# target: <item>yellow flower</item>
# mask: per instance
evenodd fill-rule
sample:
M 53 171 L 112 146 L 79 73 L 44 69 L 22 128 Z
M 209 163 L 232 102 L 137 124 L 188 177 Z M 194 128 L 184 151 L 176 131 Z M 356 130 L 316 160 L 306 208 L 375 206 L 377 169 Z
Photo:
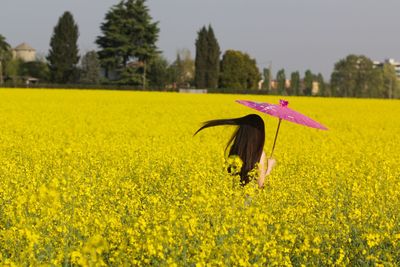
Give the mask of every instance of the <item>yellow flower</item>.
M 269 186 L 260 191 L 255 180 L 244 188 L 240 186 L 238 176 L 243 164 L 239 157 L 224 158 L 224 147 L 235 127 L 217 127 L 192 136 L 199 123 L 212 118 L 240 116 L 244 109 L 233 102 L 240 96 L 211 94 L 198 96 L 169 93 L 108 91 L 1 89 L 0 105 L 0 266 L 74 265 L 79 266 L 250 266 L 352 266 L 361 263 L 392 266 L 397 264 L 400 235 L 398 229 L 400 197 L 399 180 L 400 166 L 394 152 L 400 141 L 400 124 L 396 115 L 400 113 L 399 101 L 305 97 L 288 99 L 300 110 L 328 126 L 330 131 L 315 131 L 286 122 L 275 151 L 278 164 L 268 178 Z M 266 125 L 266 149 L 271 149 L 275 128 L 273 118 L 264 117 Z M 276 96 L 249 96 L 256 101 L 276 102 Z M 256 179 L 258 174 L 256 168 L 249 174 Z M 234 175 L 226 173 L 229 166 Z

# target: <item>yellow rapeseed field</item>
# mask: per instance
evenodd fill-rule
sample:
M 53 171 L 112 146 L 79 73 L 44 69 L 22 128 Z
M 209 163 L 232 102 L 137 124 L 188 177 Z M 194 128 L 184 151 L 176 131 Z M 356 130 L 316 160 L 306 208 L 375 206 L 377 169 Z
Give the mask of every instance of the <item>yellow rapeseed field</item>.
M 198 266 L 260 266 L 383 265 L 392 267 L 400 263 L 400 101 L 376 100 L 288 97 L 289 106 L 328 126 L 329 131 L 321 131 L 286 122 L 282 123 L 275 154 L 277 165 L 263 190 L 256 189 L 255 183 L 242 188 L 238 184 L 238 178 L 227 175 L 224 148 L 234 128 L 229 126 L 210 128 L 192 137 L 202 122 L 209 119 L 237 117 L 257 112 L 235 103 L 236 98 L 277 103 L 280 97 L 236 95 L 197 95 L 168 93 L 61 90 L 1 89 L 0 98 L 0 265 L 11 266 L 61 266 L 125 266 L 129 265 Z M 266 153 L 270 152 L 278 120 L 262 114 L 266 125 Z

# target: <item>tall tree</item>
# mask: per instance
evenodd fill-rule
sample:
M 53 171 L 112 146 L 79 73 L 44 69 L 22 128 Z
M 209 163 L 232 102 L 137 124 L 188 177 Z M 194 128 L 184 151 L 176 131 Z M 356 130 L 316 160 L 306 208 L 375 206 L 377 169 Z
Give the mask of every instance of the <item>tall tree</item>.
M 15 85 L 22 82 L 21 77 L 22 75 L 20 69 L 21 71 L 21 66 L 23 63 L 24 62 L 20 59 L 16 58 L 8 61 L 6 67 L 5 71 L 7 74 L 7 78 Z
M 100 62 L 98 58 L 98 55 L 96 51 L 89 51 L 82 57 L 81 64 L 80 77 L 80 81 L 81 83 L 92 84 L 99 84 L 100 82 L 100 73 L 101 69 L 100 66 Z
M 123 70 L 126 66 L 128 60 L 128 56 L 124 56 L 126 43 L 125 37 L 121 30 L 123 28 L 122 19 L 124 15 L 124 10 L 123 1 L 111 7 L 112 8 L 105 14 L 105 22 L 102 23 L 100 28 L 103 35 L 97 37 L 96 42 L 101 49 L 98 53 L 101 65 L 104 69 L 105 73 L 105 77 L 108 79 L 113 79 L 111 73 L 114 72 L 119 72 Z
M 209 25 L 208 29 L 204 26 L 199 30 L 198 35 L 195 44 L 196 48 L 195 65 L 195 84 L 197 88 L 218 88 L 219 66 L 220 50 L 219 45 L 211 25 Z
M 161 54 L 157 54 L 149 63 L 149 67 L 147 69 L 147 75 L 149 82 L 149 86 L 153 87 L 154 88 L 165 88 L 167 85 L 169 81 L 168 62 Z
M 29 76 L 30 77 L 38 78 L 40 82 L 48 82 L 49 80 L 49 70 L 47 62 L 46 62 L 42 60 L 38 60 L 34 61 L 22 62 L 20 66 L 20 75 L 25 77 Z
M 320 73 L 318 73 L 316 80 L 318 83 L 319 89 L 319 93 L 318 91 L 319 96 L 326 96 L 326 85 L 322 74 Z
M 314 76 L 310 69 L 305 71 L 304 80 L 304 89 L 303 91 L 304 95 L 309 96 L 311 96 L 312 92 L 313 84 L 314 80 Z
M 49 65 L 51 80 L 52 82 L 61 83 L 68 83 L 75 82 L 77 78 L 77 65 L 79 61 L 79 52 L 77 42 L 79 35 L 78 26 L 75 22 L 72 14 L 67 11 L 59 18 L 58 24 L 54 27 L 54 31 L 50 41 L 50 50 L 47 58 Z
M 397 79 L 396 84 L 393 91 L 393 98 L 399 99 L 400 97 L 400 79 Z
M 11 49 L 10 45 L 6 42 L 5 37 L 0 34 L 0 85 L 4 83 L 4 67 L 6 62 L 11 59 Z
M 350 55 L 335 64 L 334 70 L 331 76 L 331 86 L 333 96 L 356 97 L 377 97 L 382 86 L 382 77 L 380 71 L 373 66 L 373 62 L 365 56 Z
M 398 80 L 394 66 L 388 63 L 384 63 L 382 69 L 382 88 L 381 93 L 377 93 L 382 97 L 389 98 L 394 98 L 397 96 L 398 86 Z
M 207 30 L 205 26 L 199 30 L 197 39 L 196 40 L 195 44 L 196 48 L 195 63 L 195 84 L 197 88 L 206 88 L 207 86 L 206 78 L 207 64 L 208 45 L 207 42 Z
M 191 83 L 192 84 L 194 76 L 194 61 L 191 56 L 190 51 L 187 49 L 182 49 L 177 52 L 176 60 L 172 63 L 171 68 L 171 74 L 173 74 L 173 81 L 177 86 L 182 87 L 189 87 Z
M 355 87 L 356 79 L 357 63 L 358 57 L 355 55 L 350 55 L 343 59 L 335 63 L 334 69 L 331 75 L 331 85 L 332 95 L 334 96 L 347 97 L 353 94 L 353 91 Z
M 374 67 L 372 60 L 364 56 L 359 56 L 356 62 L 356 70 L 355 68 L 356 75 L 356 81 L 355 86 L 353 89 L 353 93 L 349 96 L 354 97 L 378 97 L 372 93 L 374 89 L 373 87 L 378 88 L 378 87 L 382 88 L 382 83 L 379 78 L 379 74 Z
M 296 71 L 291 73 L 291 85 L 292 93 L 297 96 L 300 95 L 300 75 L 298 71 Z
M 259 70 L 257 66 L 257 63 L 255 59 L 250 57 L 247 53 L 244 53 L 244 57 L 245 67 L 247 77 L 247 81 L 246 81 L 248 90 L 249 89 L 258 89 L 258 86 L 261 79 L 261 75 Z
M 108 12 L 105 17 L 105 22 L 102 23 L 101 28 L 102 35 L 97 37 L 96 42 L 100 48 L 99 55 L 102 65 L 105 69 L 107 78 L 110 78 L 110 71 L 115 71 L 117 74 L 117 79 L 120 83 L 135 84 L 141 84 L 145 89 L 147 80 L 146 77 L 148 63 L 156 56 L 158 52 L 156 44 L 159 32 L 158 22 L 153 22 L 151 17 L 145 0 L 122 0 L 121 2 L 113 6 Z M 134 64 L 127 64 L 131 62 L 138 62 Z M 142 76 L 138 81 L 138 75 Z
M 278 71 L 277 74 L 276 81 L 277 79 L 277 86 L 278 92 L 280 95 L 284 95 L 286 91 L 285 92 L 286 86 L 286 78 L 285 71 L 286 70 L 282 69 Z
M 221 63 L 220 86 L 223 88 L 244 89 L 256 89 L 259 81 L 261 77 L 255 60 L 250 58 L 248 54 L 233 50 L 227 50 L 224 54 L 222 58 Z
M 239 51 L 231 50 L 227 50 L 222 57 L 221 63 L 220 86 L 222 88 L 246 89 L 246 82 L 245 82 L 247 78 L 245 74 L 244 58 L 243 54 Z
M 264 89 L 268 91 L 272 88 L 270 88 L 271 84 L 271 69 L 269 68 L 264 68 L 263 71 L 263 79 L 264 77 L 263 85 L 263 89 Z
M 210 24 L 208 27 L 207 36 L 208 51 L 207 56 L 207 70 L 206 75 L 207 87 L 210 88 L 217 88 L 218 86 L 219 75 L 220 55 L 221 53 L 219 45 L 217 40 L 215 36 L 213 28 L 212 28 Z

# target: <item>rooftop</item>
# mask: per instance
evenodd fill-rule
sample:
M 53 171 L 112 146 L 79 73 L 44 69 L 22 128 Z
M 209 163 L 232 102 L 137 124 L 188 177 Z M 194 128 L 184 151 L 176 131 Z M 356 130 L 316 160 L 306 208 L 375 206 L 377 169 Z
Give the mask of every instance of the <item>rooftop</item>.
M 18 51 L 27 50 L 34 50 L 35 52 L 35 49 L 31 47 L 31 46 L 26 43 L 23 43 L 19 45 L 14 48 L 14 50 Z

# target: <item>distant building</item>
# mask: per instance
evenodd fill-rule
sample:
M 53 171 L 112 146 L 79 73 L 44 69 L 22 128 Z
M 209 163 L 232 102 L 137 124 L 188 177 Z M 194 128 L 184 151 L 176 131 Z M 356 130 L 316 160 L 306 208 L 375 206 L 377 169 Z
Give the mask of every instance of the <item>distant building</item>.
M 382 68 L 384 64 L 389 64 L 393 66 L 396 72 L 397 78 L 400 79 L 400 62 L 397 62 L 393 59 L 386 59 L 382 62 L 378 61 L 374 61 L 373 63 L 375 67 Z
M 35 61 L 36 59 L 36 50 L 26 43 L 23 43 L 19 45 L 12 49 L 12 54 L 14 59 L 20 59 L 25 62 Z
M 258 83 L 258 88 L 260 91 L 263 87 L 264 80 L 260 80 Z
M 311 91 L 312 95 L 318 95 L 319 91 L 319 82 L 315 81 L 312 82 L 312 87 Z
M 275 88 L 275 91 L 278 87 L 278 81 L 274 79 L 275 80 L 271 80 L 270 84 L 270 88 L 274 90 Z M 285 79 L 285 88 L 290 88 L 291 86 L 291 80 L 287 79 Z M 262 84 L 261 85 L 262 87 Z

